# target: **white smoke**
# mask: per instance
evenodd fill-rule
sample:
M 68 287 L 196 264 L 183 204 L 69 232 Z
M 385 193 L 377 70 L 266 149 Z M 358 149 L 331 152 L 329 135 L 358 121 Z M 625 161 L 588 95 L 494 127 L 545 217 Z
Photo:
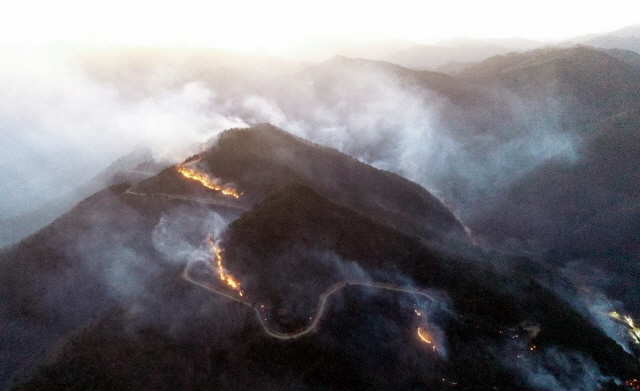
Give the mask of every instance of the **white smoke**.
M 205 211 L 201 214 L 196 214 L 191 210 L 179 210 L 169 215 L 163 215 L 153 232 L 152 240 L 154 246 L 167 260 L 181 264 L 196 260 L 206 260 L 210 255 L 209 250 L 202 246 L 202 240 L 208 236 L 212 236 L 213 240 L 218 240 L 227 228 L 230 221 L 214 211 Z
M 601 374 L 597 364 L 577 353 L 569 352 L 563 352 L 554 348 L 543 349 L 532 353 L 512 346 L 501 353 L 505 366 L 517 372 L 529 386 L 536 390 L 553 391 L 592 391 L 601 390 L 604 383 L 608 383 L 615 380 Z
M 420 85 L 418 81 L 411 80 L 391 68 L 339 58 L 287 79 L 278 79 L 269 86 L 244 98 L 231 101 L 230 107 L 249 123 L 269 122 L 310 141 L 337 149 L 375 167 L 394 172 L 415 182 L 456 204 L 456 213 L 462 217 L 475 211 L 478 203 L 498 194 L 514 181 L 550 159 L 559 159 L 574 163 L 577 159 L 576 140 L 558 124 L 562 109 L 551 87 L 543 93 L 549 96 L 527 98 L 505 91 L 497 90 L 487 94 L 487 107 L 499 106 L 498 113 L 510 119 L 514 125 L 478 133 L 474 120 L 492 124 L 497 121 L 482 112 L 472 113 L 443 96 Z
M 622 309 L 622 303 L 609 298 L 604 291 L 610 280 L 609 276 L 603 271 L 580 261 L 574 261 L 568 263 L 562 270 L 563 275 L 573 284 L 573 290 L 563 289 L 561 284 L 555 284 L 552 288 L 558 295 L 567 301 L 580 313 L 624 349 L 628 354 L 634 354 L 629 346 L 630 338 L 627 329 L 623 324 L 612 317 L 609 313 Z
M 246 125 L 240 119 L 221 115 L 213 108 L 215 93 L 196 81 L 187 83 L 176 89 L 162 89 L 149 96 L 138 99 L 124 98 L 114 86 L 91 80 L 77 67 L 66 59 L 33 56 L 28 58 L 18 57 L 4 58 L 13 66 L 8 69 L 0 67 L 0 127 L 0 170 L 4 173 L 0 182 L 0 190 L 3 194 L 3 202 L 0 208 L 0 218 L 10 217 L 31 210 L 43 203 L 65 194 L 93 176 L 116 159 L 140 145 L 151 148 L 157 159 L 173 161 L 185 157 L 195 143 L 201 143 L 226 128 Z M 24 64 L 27 69 L 18 72 L 16 62 Z M 40 63 L 41 69 L 33 64 Z
M 320 264 L 330 269 L 335 276 L 343 280 L 346 280 L 362 282 L 371 282 L 372 280 L 371 276 L 357 262 L 344 260 L 336 253 L 329 251 L 323 251 L 321 252 L 314 252 L 310 254 L 312 258 Z
M 426 87 L 418 80 L 391 66 L 338 58 L 298 74 L 275 77 L 234 72 L 229 76 L 218 68 L 193 72 L 187 61 L 161 63 L 136 71 L 136 63 L 122 71 L 127 77 L 86 76 L 85 70 L 72 61 L 44 58 L 48 71 L 30 70 L 15 78 L 15 68 L 0 78 L 0 85 L 6 93 L 0 98 L 2 135 L 0 169 L 6 173 L 0 188 L 6 194 L 0 217 L 17 215 L 69 191 L 139 144 L 152 147 L 156 157 L 174 161 L 185 157 L 195 143 L 201 143 L 226 128 L 269 122 L 308 140 L 337 149 L 374 166 L 400 174 L 447 200 L 459 218 L 472 213 L 516 179 L 548 160 L 558 158 L 575 160 L 574 138 L 561 130 L 557 120 L 561 104 L 551 99 L 535 106 L 525 99 L 502 91 L 494 91 L 486 97 L 496 106 L 503 106 L 506 117 L 517 118 L 518 129 L 495 129 L 488 133 L 475 133 L 473 122 L 491 114 L 464 112 L 465 108 Z

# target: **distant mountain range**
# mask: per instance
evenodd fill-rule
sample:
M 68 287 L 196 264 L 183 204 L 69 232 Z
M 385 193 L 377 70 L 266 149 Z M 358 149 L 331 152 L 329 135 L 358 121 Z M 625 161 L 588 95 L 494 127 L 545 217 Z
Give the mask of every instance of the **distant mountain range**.
M 597 48 L 612 49 L 620 49 L 629 50 L 633 51 L 637 53 L 640 52 L 640 37 L 638 36 L 621 37 L 613 36 L 600 36 L 587 41 L 584 45 L 592 46 Z
M 276 123 L 224 130 L 199 153 L 163 169 L 138 154 L 113 164 L 101 187 L 45 227 L 0 252 L 0 326 L 4 337 L 0 344 L 0 386 L 17 390 L 58 389 L 180 389 L 267 390 L 420 389 L 447 390 L 634 389 L 640 370 L 632 318 L 640 317 L 639 169 L 640 67 L 633 51 L 573 46 L 507 52 L 463 66 L 453 74 L 409 69 L 393 63 L 337 56 L 298 72 L 262 78 L 200 63 L 184 65 L 188 71 L 170 81 L 177 85 L 195 80 L 215 92 L 227 112 L 257 122 L 270 117 Z M 133 95 L 153 94 L 153 88 L 137 89 L 156 60 L 143 59 L 144 66 L 132 67 L 125 55 L 113 68 L 90 65 L 95 77 Z M 156 168 L 147 178 L 132 176 L 140 167 Z M 631 320 L 610 314 L 624 310 Z
M 543 46 L 543 43 L 518 38 L 506 39 L 480 39 L 458 38 L 439 42 L 434 45 L 416 45 L 383 58 L 383 60 L 397 64 L 407 68 L 422 70 L 446 70 L 454 64 L 479 62 L 492 56 L 534 49 Z
M 456 73 L 470 63 L 479 62 L 493 56 L 506 54 L 512 52 L 522 52 L 543 47 L 566 46 L 578 44 L 605 49 L 622 49 L 640 52 L 640 26 L 636 25 L 603 34 L 597 34 L 573 39 L 558 43 L 546 42 L 538 42 L 530 40 L 516 38 L 506 39 L 477 39 L 461 38 L 445 40 L 433 45 L 416 45 L 386 56 L 381 59 L 409 68 L 420 70 L 438 70 L 447 73 Z

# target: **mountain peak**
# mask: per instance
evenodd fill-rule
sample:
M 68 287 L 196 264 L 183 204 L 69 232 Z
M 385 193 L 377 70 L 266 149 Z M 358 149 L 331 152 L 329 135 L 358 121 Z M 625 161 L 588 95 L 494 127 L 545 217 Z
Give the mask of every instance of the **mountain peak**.
M 436 236 L 445 235 L 452 231 L 462 234 L 463 228 L 450 211 L 435 197 L 418 185 L 394 174 L 374 168 L 334 149 L 314 144 L 268 124 L 261 124 L 248 129 L 231 130 L 221 135 L 219 142 L 204 158 L 212 171 L 226 180 L 231 180 L 247 191 L 246 196 L 256 202 L 264 198 L 266 194 L 292 182 L 302 183 L 336 202 L 368 214 L 376 216 L 387 223 L 418 236 L 430 237 L 439 232 Z

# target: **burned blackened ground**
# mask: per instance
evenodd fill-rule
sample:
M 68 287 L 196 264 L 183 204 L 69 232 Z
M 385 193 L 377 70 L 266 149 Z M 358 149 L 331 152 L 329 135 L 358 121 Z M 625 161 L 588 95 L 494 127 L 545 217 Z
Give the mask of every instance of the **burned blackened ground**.
M 375 218 L 384 223 L 409 234 L 429 238 L 442 237 L 452 235 L 464 240 L 465 235 L 462 225 L 438 199 L 419 186 L 397 175 L 371 167 L 335 150 L 312 144 L 268 124 L 262 124 L 249 129 L 234 129 L 221 134 L 217 145 L 200 156 L 208 171 L 224 182 L 233 183 L 243 195 L 239 201 L 244 205 L 252 205 L 264 199 L 267 194 L 291 182 L 297 182 L 314 189 L 328 198 Z M 178 175 L 172 169 L 168 169 L 157 178 L 146 181 L 135 188 L 142 192 L 184 192 L 184 186 L 196 186 L 183 179 L 177 180 Z
M 119 185 L 92 196 L 50 226 L 2 254 L 3 295 L 8 318 L 47 326 L 58 332 L 61 345 L 20 389 L 106 388 L 111 389 L 282 389 L 283 384 L 302 389 L 496 389 L 529 389 L 506 361 L 535 359 L 536 349 L 572 352 L 591 359 L 603 374 L 626 380 L 640 375 L 637 361 L 536 280 L 548 270 L 527 259 L 518 259 L 477 249 L 457 235 L 462 226 L 443 205 L 422 188 L 395 175 L 376 170 L 336 152 L 305 143 L 269 125 L 223 133 L 217 146 L 196 157 L 208 163 L 208 174 L 235 185 L 242 194 L 236 207 L 209 202 L 219 197 L 170 168 L 137 186 Z M 244 296 L 255 305 L 268 304 L 267 321 L 285 333 L 306 325 L 321 295 L 331 284 L 344 280 L 373 281 L 429 291 L 436 306 L 406 292 L 385 291 L 363 286 L 347 286 L 327 299 L 327 308 L 316 331 L 293 341 L 280 341 L 266 334 L 249 306 L 212 293 L 181 278 L 186 263 L 192 260 L 207 261 L 206 240 L 221 240 L 225 270 L 240 281 Z M 421 340 L 422 311 L 440 346 Z M 216 223 L 235 220 L 224 235 Z M 414 214 L 404 222 L 403 205 Z
M 404 274 L 413 278 L 417 286 L 437 288 L 450 296 L 455 314 L 443 313 L 432 318 L 445 329 L 448 354 L 446 361 L 418 339 L 411 297 L 353 287 L 330 299 L 329 308 L 317 332 L 300 340 L 283 343 L 265 336 L 250 310 L 235 302 L 222 300 L 179 279 L 179 270 L 167 267 L 145 291 L 155 299 L 138 309 L 121 307 L 101 315 L 100 320 L 82 332 L 60 351 L 53 364 L 42 369 L 35 378 L 17 389 L 38 389 L 46 384 L 48 389 L 88 388 L 131 389 L 210 389 L 281 389 L 283 384 L 293 384 L 302 389 L 364 389 L 379 388 L 432 389 L 528 389 L 519 379 L 503 367 L 501 354 L 494 349 L 515 334 L 520 344 L 525 339 L 516 328 L 523 319 L 539 323 L 543 331 L 535 342 L 540 346 L 560 346 L 590 354 L 600 351 L 603 371 L 625 376 L 634 374 L 634 366 L 612 341 L 600 338 L 598 332 L 535 284 L 525 290 L 516 302 L 490 281 L 501 277 L 489 268 L 422 247 L 417 239 L 412 239 L 346 208 L 331 203 L 310 189 L 295 185 L 284 189 L 232 224 L 225 245 L 230 270 L 242 278 L 260 277 L 268 281 L 260 287 L 274 296 L 262 295 L 275 303 L 284 290 L 275 285 L 293 282 L 277 280 L 268 258 L 287 248 L 298 235 L 302 240 L 298 246 L 311 246 L 360 262 L 373 278 Z M 237 247 L 252 250 L 253 267 L 243 272 Z M 298 278 L 292 283 L 308 287 L 307 275 L 291 273 L 288 278 Z M 247 287 L 246 295 L 261 294 L 254 289 Z M 316 235 L 317 242 L 304 241 Z M 518 284 L 528 279 L 520 274 Z
M 451 298 L 454 310 L 464 319 L 481 319 L 496 330 L 515 326 L 523 321 L 537 322 L 545 332 L 540 334 L 537 342 L 542 346 L 562 346 L 568 349 L 582 351 L 610 370 L 623 369 L 625 378 L 636 370 L 637 364 L 614 343 L 534 279 L 542 274 L 527 260 L 511 260 L 513 267 L 505 272 L 499 272 L 489 263 L 483 263 L 481 253 L 466 257 L 421 245 L 420 241 L 383 226 L 347 208 L 333 204 L 308 188 L 291 186 L 270 198 L 233 223 L 228 232 L 228 259 L 231 270 L 256 282 L 261 291 L 276 292 L 281 287 L 300 285 L 313 292 L 313 285 L 295 279 L 295 275 L 283 275 L 276 285 L 271 286 L 271 262 L 292 259 L 291 253 L 302 247 L 308 252 L 332 251 L 345 260 L 355 261 L 364 268 L 372 279 L 394 280 L 407 275 L 417 286 L 440 289 Z M 304 264 L 296 267 L 313 269 L 313 264 Z M 610 360 L 619 357 L 619 364 L 611 365 Z
M 581 159 L 574 164 L 563 162 L 550 162 L 540 167 L 513 184 L 507 193 L 499 199 L 491 210 L 476 215 L 468 224 L 496 242 L 514 238 L 527 247 L 542 254 L 547 262 L 558 265 L 582 260 L 586 267 L 598 267 L 612 282 L 605 288 L 610 296 L 625 303 L 626 307 L 635 314 L 640 312 L 639 302 L 640 296 L 636 288 L 640 273 L 638 266 L 640 218 L 639 189 L 640 180 L 637 159 L 640 146 L 638 135 L 639 111 L 631 111 L 613 117 L 591 128 L 580 150 Z
M 44 229 L 15 245 L 2 251 L 1 260 L 2 329 L 9 337 L 2 339 L 2 359 L 3 381 L 9 381 L 12 374 L 29 373 L 26 369 L 43 358 L 52 346 L 63 344 L 69 334 L 88 326 L 105 311 L 120 302 L 128 302 L 132 307 L 150 286 L 154 286 L 165 273 L 180 274 L 182 267 L 163 257 L 153 245 L 153 232 L 163 216 L 179 209 L 196 216 L 207 215 L 207 205 L 156 197 L 143 198 L 126 192 L 130 185 L 122 184 L 100 192 L 88 198 Z M 233 213 L 223 208 L 220 213 Z

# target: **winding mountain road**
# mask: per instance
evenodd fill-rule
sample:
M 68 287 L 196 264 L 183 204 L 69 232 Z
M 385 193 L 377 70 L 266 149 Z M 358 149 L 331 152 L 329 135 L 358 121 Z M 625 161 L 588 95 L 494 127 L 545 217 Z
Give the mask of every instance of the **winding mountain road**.
M 336 283 L 327 288 L 319 297 L 319 302 L 315 314 L 311 317 L 312 321 L 308 325 L 301 329 L 288 333 L 281 333 L 272 330 L 267 323 L 267 318 L 261 311 L 261 307 L 253 303 L 242 297 L 227 293 L 206 282 L 199 281 L 193 278 L 190 274 L 192 267 L 195 263 L 205 261 L 195 261 L 187 264 L 181 276 L 185 280 L 221 296 L 245 305 L 253 309 L 259 322 L 265 333 L 271 337 L 281 340 L 290 340 L 295 339 L 316 331 L 320 321 L 326 310 L 326 303 L 329 297 L 346 286 L 363 286 L 381 289 L 408 293 L 425 297 L 431 301 L 436 302 L 434 298 L 428 294 L 420 290 L 384 283 L 350 280 L 344 280 Z
M 218 289 L 212 284 L 194 279 L 190 274 L 193 264 L 203 261 L 191 261 L 186 266 L 182 273 L 181 278 L 191 283 L 230 300 L 236 301 L 253 309 L 260 324 L 267 335 L 280 340 L 290 340 L 295 339 L 316 331 L 320 321 L 326 310 L 326 304 L 329 297 L 346 286 L 364 286 L 379 289 L 409 293 L 425 297 L 431 301 L 436 302 L 436 300 L 428 294 L 420 290 L 384 283 L 364 281 L 348 280 L 344 280 L 336 283 L 327 288 L 319 297 L 319 302 L 314 315 L 310 318 L 311 322 L 304 328 L 288 333 L 281 333 L 272 330 L 267 323 L 267 317 L 260 311 L 264 306 L 259 306 L 243 297 L 228 293 Z M 207 200 L 185 196 L 160 193 L 149 194 L 137 193 L 130 188 L 124 193 L 133 195 L 142 196 L 161 197 L 233 208 L 244 211 L 249 210 L 239 205 L 219 200 Z

